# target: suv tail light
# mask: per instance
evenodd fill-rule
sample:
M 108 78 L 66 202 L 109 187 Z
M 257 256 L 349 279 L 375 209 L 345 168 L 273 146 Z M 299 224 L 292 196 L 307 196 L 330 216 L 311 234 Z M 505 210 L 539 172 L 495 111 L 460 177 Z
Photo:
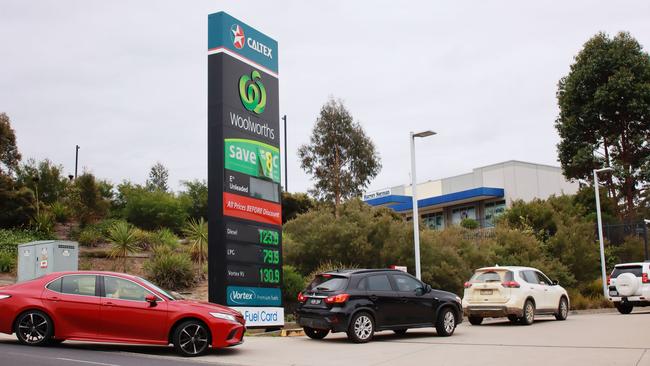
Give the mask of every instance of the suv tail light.
M 648 283 L 649 281 L 648 277 L 648 273 L 643 273 L 642 276 L 642 283 Z
M 520 284 L 518 282 L 514 281 L 507 281 L 502 283 L 502 286 L 506 288 L 520 288 Z
M 611 275 L 608 275 L 607 278 L 607 285 L 609 286 L 611 283 Z
M 464 284 L 464 288 L 470 288 L 472 285 L 472 283 L 470 282 L 465 282 Z
M 328 297 L 324 300 L 326 304 L 342 304 L 346 302 L 349 298 L 349 294 L 340 294 Z
M 307 299 L 303 294 L 301 291 L 298 295 L 297 300 L 301 303 L 302 303 L 306 302 L 306 298 Z

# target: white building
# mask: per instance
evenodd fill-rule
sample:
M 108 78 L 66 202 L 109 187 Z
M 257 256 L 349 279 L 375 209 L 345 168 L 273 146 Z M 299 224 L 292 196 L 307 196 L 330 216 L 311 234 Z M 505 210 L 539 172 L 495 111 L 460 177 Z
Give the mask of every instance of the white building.
M 419 214 L 426 225 L 434 229 L 441 229 L 446 226 L 459 224 L 462 219 L 467 218 L 476 219 L 484 228 L 493 226 L 494 218 L 504 211 L 515 200 L 529 201 L 535 198 L 545 199 L 552 195 L 573 194 L 577 192 L 580 184 L 565 180 L 560 167 L 511 160 L 504 162 L 473 169 L 471 173 L 420 183 L 417 187 Z M 412 193 L 411 185 L 402 185 L 369 192 L 362 197 L 365 202 L 374 206 L 387 206 L 409 218 L 412 216 Z

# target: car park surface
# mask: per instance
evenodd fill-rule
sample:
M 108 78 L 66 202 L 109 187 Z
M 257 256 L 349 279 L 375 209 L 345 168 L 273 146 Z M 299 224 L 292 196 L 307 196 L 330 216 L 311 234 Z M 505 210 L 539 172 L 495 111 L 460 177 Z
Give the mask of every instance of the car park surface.
M 622 315 L 612 308 L 602 313 L 573 314 L 564 322 L 555 321 L 554 316 L 540 316 L 532 327 L 510 324 L 507 319 L 486 319 L 482 326 L 477 327 L 465 322 L 459 325 L 453 337 L 437 337 L 434 329 L 413 329 L 402 337 L 389 332 L 377 334 L 373 342 L 361 345 L 349 343 L 344 333 L 330 335 L 322 341 L 314 341 L 306 337 L 247 337 L 244 345 L 234 348 L 212 350 L 205 356 L 189 360 L 178 357 L 171 348 L 111 345 L 94 345 L 72 342 L 56 347 L 27 347 L 18 345 L 14 337 L 0 335 L 0 365 L 42 366 L 67 365 L 165 366 L 175 362 L 180 365 L 200 364 L 258 366 L 279 366 L 290 365 L 313 366 L 350 365 L 452 365 L 456 366 L 471 365 L 491 366 L 516 365 L 629 365 L 650 366 L 650 344 L 646 335 L 650 320 L 650 309 L 635 309 L 631 315 Z M 58 360 L 56 358 L 73 359 L 77 361 Z

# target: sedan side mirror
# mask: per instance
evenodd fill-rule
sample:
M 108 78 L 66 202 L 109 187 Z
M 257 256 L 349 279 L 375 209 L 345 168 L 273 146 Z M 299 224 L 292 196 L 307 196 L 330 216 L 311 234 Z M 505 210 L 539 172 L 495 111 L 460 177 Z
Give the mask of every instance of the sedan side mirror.
M 152 307 L 156 306 L 157 302 L 157 300 L 156 296 L 150 294 L 145 297 L 145 301 L 149 303 L 151 307 Z
M 552 283 L 552 285 L 556 286 L 559 285 L 559 281 L 557 280 L 553 280 Z

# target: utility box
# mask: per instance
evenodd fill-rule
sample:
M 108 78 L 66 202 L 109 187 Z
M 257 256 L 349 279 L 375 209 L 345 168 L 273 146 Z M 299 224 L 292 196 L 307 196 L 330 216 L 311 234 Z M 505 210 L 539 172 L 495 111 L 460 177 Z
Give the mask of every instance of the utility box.
M 36 241 L 19 245 L 18 248 L 18 257 L 17 282 L 27 281 L 53 272 L 68 271 L 78 271 L 78 261 L 79 247 L 78 242 L 54 240 L 48 240 L 46 241 Z

